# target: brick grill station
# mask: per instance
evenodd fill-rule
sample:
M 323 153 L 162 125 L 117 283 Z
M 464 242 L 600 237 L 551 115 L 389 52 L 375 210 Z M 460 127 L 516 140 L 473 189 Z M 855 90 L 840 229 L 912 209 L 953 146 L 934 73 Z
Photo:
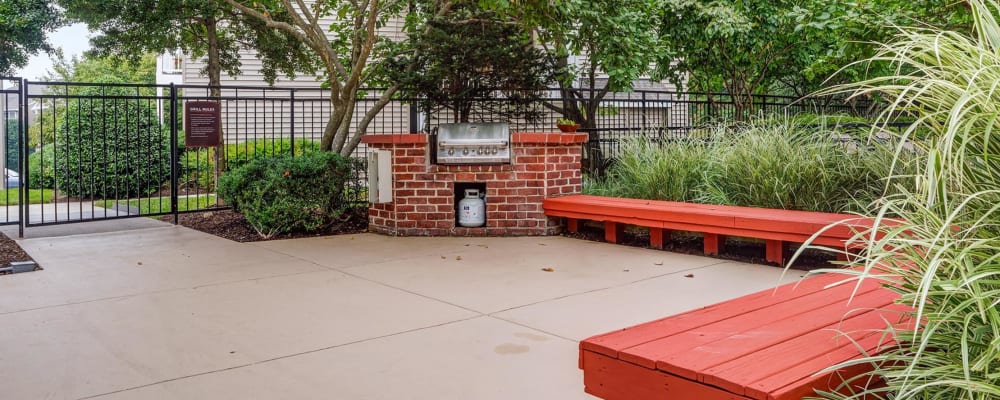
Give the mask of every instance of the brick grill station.
M 587 134 L 543 133 L 512 133 L 511 138 L 512 163 L 487 165 L 431 165 L 428 136 L 423 134 L 366 135 L 363 140 L 370 148 L 392 150 L 392 203 L 371 204 L 369 211 L 369 231 L 398 236 L 529 236 L 552 235 L 559 232 L 559 224 L 544 215 L 542 201 L 546 198 L 580 193 L 582 188 L 581 161 L 582 144 L 587 141 Z M 473 228 L 458 226 L 456 216 L 456 183 L 486 184 L 486 226 Z

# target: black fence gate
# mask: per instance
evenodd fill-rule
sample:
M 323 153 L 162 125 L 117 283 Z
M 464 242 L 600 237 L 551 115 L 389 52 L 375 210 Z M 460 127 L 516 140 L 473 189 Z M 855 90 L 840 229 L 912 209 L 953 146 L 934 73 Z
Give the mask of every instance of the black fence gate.
M 331 109 L 327 90 L 261 87 L 127 84 L 20 81 L 22 103 L 26 104 L 30 116 L 19 137 L 23 155 L 19 180 L 27 200 L 21 208 L 22 218 L 10 220 L 28 227 L 124 218 L 170 216 L 176 224 L 179 214 L 227 208 L 215 194 L 216 181 L 224 171 L 240 167 L 253 159 L 285 155 L 297 155 L 318 149 Z M 220 104 L 223 136 L 219 145 L 212 147 L 185 147 L 182 110 L 187 102 L 210 101 Z M 399 132 L 410 131 L 409 121 L 391 116 L 411 114 L 399 102 L 388 105 L 376 124 Z M 349 187 L 350 201 L 365 204 L 364 163 L 357 162 Z M 369 101 L 367 97 L 359 101 L 359 108 Z M 363 148 L 357 158 L 364 160 Z

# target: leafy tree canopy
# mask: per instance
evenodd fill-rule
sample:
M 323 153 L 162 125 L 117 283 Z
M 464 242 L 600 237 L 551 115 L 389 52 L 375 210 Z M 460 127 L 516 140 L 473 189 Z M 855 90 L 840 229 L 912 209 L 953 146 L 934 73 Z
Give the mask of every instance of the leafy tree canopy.
M 421 24 L 423 29 L 415 30 L 402 45 L 416 51 L 404 52 L 392 60 L 387 67 L 387 80 L 401 84 L 400 93 L 405 97 L 422 99 L 419 104 L 427 112 L 447 109 L 452 111 L 455 122 L 468 122 L 473 113 L 483 114 L 488 119 L 535 119 L 541 114 L 533 108 L 540 93 L 553 79 L 553 65 L 546 53 L 533 45 L 530 35 L 518 25 L 493 12 L 482 9 L 474 2 L 456 2 L 449 13 L 439 16 L 432 16 Z M 505 100 L 501 103 L 491 101 L 502 92 Z
M 262 71 L 268 82 L 273 82 L 279 74 L 293 76 L 299 71 L 315 73 L 315 62 L 303 49 L 303 44 L 279 31 L 267 29 L 260 20 L 244 18 L 221 1 L 187 0 L 58 0 L 71 18 L 87 23 L 90 29 L 101 33 L 92 39 L 93 51 L 96 55 L 121 57 L 136 64 L 147 53 L 158 53 L 180 49 L 194 58 L 207 57 L 208 61 L 204 74 L 208 75 L 211 85 L 219 85 L 222 71 L 236 77 L 240 72 L 241 64 L 239 55 L 241 48 L 253 48 L 264 62 Z
M 399 90 L 399 83 L 392 84 L 378 94 L 378 99 L 359 110 L 360 120 L 354 121 L 360 89 L 376 81 L 377 72 L 385 70 L 381 67 L 390 57 L 388 52 L 395 48 L 391 40 L 391 29 L 384 29 L 390 20 L 404 14 L 414 3 L 407 0 L 382 0 L 368 1 L 340 0 L 317 0 L 311 4 L 290 0 L 224 0 L 227 4 L 238 10 L 242 16 L 259 20 L 266 27 L 286 34 L 306 46 L 321 63 L 325 72 L 324 81 L 330 87 L 329 98 L 333 110 L 326 126 L 320 147 L 325 151 L 335 151 L 345 156 L 350 155 L 359 144 L 370 123 Z M 435 15 L 447 13 L 452 4 L 447 0 L 438 0 L 431 6 Z
M 16 69 L 27 65 L 29 57 L 41 51 L 49 52 L 53 50 L 45 34 L 62 26 L 64 21 L 57 9 L 47 0 L 5 0 L 0 3 L 0 75 L 10 75 Z

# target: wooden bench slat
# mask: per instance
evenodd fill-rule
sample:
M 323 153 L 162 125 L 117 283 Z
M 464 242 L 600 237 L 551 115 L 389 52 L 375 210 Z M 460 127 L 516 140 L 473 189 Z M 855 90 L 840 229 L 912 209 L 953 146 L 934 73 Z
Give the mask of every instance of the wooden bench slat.
M 799 282 L 782 285 L 776 288 L 746 295 L 733 300 L 734 304 L 720 303 L 612 332 L 592 337 L 580 342 L 581 349 L 592 351 L 617 358 L 621 350 L 630 348 L 703 325 L 712 323 L 766 307 L 780 301 L 794 301 L 797 297 L 806 296 L 824 289 L 824 287 L 844 281 L 845 277 L 827 274 L 808 278 Z M 842 285 L 854 286 L 853 282 L 843 282 Z
M 859 353 L 859 346 L 869 342 L 872 336 L 878 336 L 882 333 L 874 329 L 897 320 L 906 307 L 900 305 L 888 304 L 883 308 L 863 311 L 850 316 L 843 321 L 814 331 L 795 339 L 749 353 L 716 366 L 707 368 L 702 371 L 700 381 L 737 393 L 741 391 L 749 397 L 762 398 L 760 394 L 774 391 L 783 387 L 765 389 L 761 386 L 756 393 L 746 392 L 746 388 L 762 381 L 766 384 L 768 378 L 777 375 L 808 377 L 835 363 L 817 362 L 821 358 L 828 358 L 828 354 L 851 354 L 856 357 Z M 890 292 L 886 297 L 890 303 L 896 297 Z
M 684 365 L 666 361 L 677 357 L 695 347 L 709 344 L 735 334 L 750 332 L 757 328 L 778 324 L 787 319 L 796 319 L 800 323 L 812 326 L 824 326 L 830 323 L 831 313 L 838 309 L 844 310 L 835 316 L 838 318 L 850 309 L 843 302 L 856 288 L 849 285 L 842 285 L 795 298 L 794 301 L 777 302 L 764 309 L 758 309 L 684 331 L 620 351 L 619 358 L 626 361 L 650 368 L 656 368 L 692 379 L 697 379 L 693 371 Z M 879 289 L 879 285 L 869 281 L 858 290 L 859 300 L 867 299 L 865 295 L 869 292 Z M 702 361 L 712 366 L 729 360 L 730 354 L 715 354 L 715 358 Z M 739 301 L 730 301 L 723 304 L 733 307 L 739 307 Z M 712 356 L 706 353 L 703 357 Z
M 581 355 L 583 363 L 587 364 L 589 373 L 584 374 L 584 384 L 586 392 L 606 400 L 667 399 L 728 400 L 750 400 L 749 398 L 674 376 L 638 366 L 598 353 L 584 351 Z
M 680 352 L 658 359 L 657 368 L 661 370 L 701 381 L 705 381 L 705 370 L 718 366 L 782 343 L 802 341 L 804 336 L 816 331 L 820 331 L 836 325 L 843 315 L 855 307 L 866 308 L 875 308 L 887 306 L 893 301 L 892 293 L 883 289 L 857 295 L 850 305 L 840 301 L 783 318 L 775 322 L 745 330 L 730 331 L 720 339 L 699 345 L 689 341 L 694 347 L 684 349 Z M 756 370 L 765 375 L 788 370 L 789 366 L 776 359 L 756 366 Z M 675 338 L 682 340 L 700 333 L 696 330 Z M 826 330 L 826 338 L 832 338 L 837 334 Z M 806 377 L 819 370 L 803 372 Z M 821 345 L 826 341 L 812 344 Z
M 555 208 L 546 208 L 545 213 L 550 216 L 572 217 L 599 221 L 625 219 L 630 219 L 656 221 L 671 221 L 723 227 L 735 227 L 735 215 L 727 212 L 715 212 L 710 210 L 694 212 L 679 210 L 667 210 L 638 207 L 595 207 L 587 205 L 573 205 L 573 207 Z

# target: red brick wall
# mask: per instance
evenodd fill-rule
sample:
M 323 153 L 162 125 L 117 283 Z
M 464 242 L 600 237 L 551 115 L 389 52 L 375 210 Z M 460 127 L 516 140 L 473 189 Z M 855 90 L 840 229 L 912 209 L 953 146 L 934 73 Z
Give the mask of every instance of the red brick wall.
M 585 134 L 549 134 L 515 133 L 512 137 L 512 163 L 497 165 L 431 165 L 427 137 L 420 134 L 371 136 L 364 138 L 369 147 L 392 150 L 393 182 L 393 202 L 369 205 L 369 230 L 385 234 L 405 236 L 503 236 L 548 235 L 558 233 L 559 225 L 545 216 L 542 207 L 542 200 L 547 197 L 581 193 L 581 144 L 587 139 Z M 459 227 L 456 223 L 454 182 L 486 183 L 486 226 L 475 228 Z

